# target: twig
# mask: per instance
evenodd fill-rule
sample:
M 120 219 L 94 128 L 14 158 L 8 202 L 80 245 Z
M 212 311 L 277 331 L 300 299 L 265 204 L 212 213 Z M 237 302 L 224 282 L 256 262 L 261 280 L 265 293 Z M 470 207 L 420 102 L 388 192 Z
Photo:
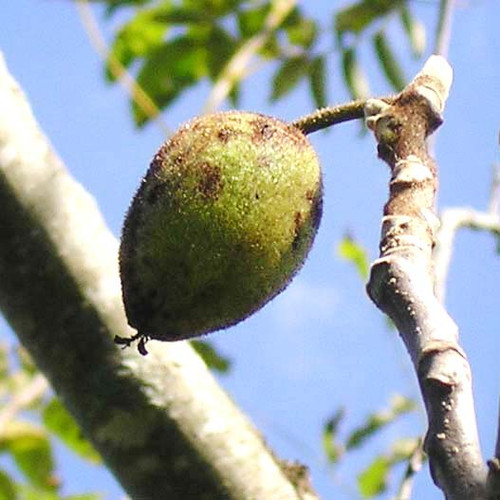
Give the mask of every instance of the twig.
M 434 252 L 435 282 L 435 293 L 438 299 L 444 303 L 446 291 L 446 281 L 448 274 L 453 251 L 455 234 L 463 228 L 486 231 L 500 236 L 500 217 L 497 212 L 482 212 L 469 208 L 450 208 L 445 210 L 441 213 L 440 220 L 440 227 L 436 236 L 436 246 Z
M 215 111 L 229 94 L 234 85 L 242 78 L 248 64 L 251 60 L 263 47 L 270 37 L 294 8 L 297 0 L 277 0 L 271 3 L 271 8 L 265 21 L 263 29 L 258 33 L 246 41 L 230 60 L 215 83 L 205 104 L 204 109 L 206 113 Z
M 491 186 L 490 193 L 490 198 L 488 206 L 488 212 L 493 215 L 494 214 L 499 214 L 500 196 L 500 164 L 496 163 L 492 166 L 493 173 Z
M 305 134 L 309 134 L 336 124 L 355 119 L 360 119 L 364 117 L 364 107 L 367 100 L 362 99 L 335 106 L 331 106 L 319 109 L 312 113 L 299 118 L 292 122 L 291 125 L 299 129 Z
M 469 208 L 450 208 L 443 211 L 440 217 L 440 226 L 436 236 L 436 244 L 434 252 L 434 261 L 436 278 L 435 281 L 435 293 L 439 300 L 444 303 L 446 291 L 446 282 L 451 261 L 454 244 L 454 239 L 457 232 L 463 228 L 486 231 L 500 237 L 500 220 L 499 207 L 500 185 L 500 166 L 496 164 L 493 167 L 493 172 L 488 209 L 485 213 Z
M 365 115 L 364 110 L 367 100 L 365 99 L 360 99 L 346 103 L 319 109 L 293 121 L 289 124 L 302 131 L 306 135 L 329 127 L 341 123 L 352 120 L 364 118 Z M 388 104 L 392 103 L 394 98 L 390 95 L 385 97 L 380 97 L 377 99 Z
M 113 76 L 122 86 L 128 93 L 132 99 L 143 112 L 147 116 L 154 120 L 164 136 L 169 136 L 172 130 L 162 118 L 160 110 L 151 98 L 137 82 L 136 80 L 110 51 L 102 33 L 99 28 L 90 6 L 88 0 L 76 0 L 76 5 L 82 25 L 94 49 L 103 62 L 107 63 L 110 71 Z
M 388 164 L 392 172 L 389 199 L 384 208 L 379 258 L 373 263 L 367 290 L 374 303 L 394 321 L 410 355 L 418 377 L 428 419 L 428 429 L 425 444 L 434 481 L 443 491 L 448 500 L 480 500 L 485 498 L 486 480 L 486 468 L 482 458 L 478 437 L 469 364 L 458 340 L 458 329 L 433 292 L 434 281 L 432 253 L 438 221 L 435 211 L 435 197 L 437 186 L 437 168 L 426 149 L 426 139 L 442 122 L 441 114 L 451 85 L 452 71 L 444 57 L 432 56 L 417 76 L 401 93 L 390 106 L 380 101 L 368 101 L 366 108 L 368 126 L 373 130 L 378 143 L 378 155 Z
M 2 409 L 0 413 L 0 437 L 3 435 L 10 421 L 20 412 L 27 408 L 31 404 L 46 393 L 49 388 L 49 385 L 46 379 L 42 374 L 39 373 L 34 375 L 27 386 L 19 393 L 14 396 Z
M 451 35 L 452 14 L 454 8 L 455 0 L 441 0 L 439 12 L 439 17 L 437 27 L 434 54 L 446 57 L 448 53 Z
M 420 470 L 424 461 L 425 455 L 423 449 L 421 440 L 419 439 L 415 448 L 408 461 L 408 464 L 398 491 L 394 500 L 410 500 L 415 476 Z

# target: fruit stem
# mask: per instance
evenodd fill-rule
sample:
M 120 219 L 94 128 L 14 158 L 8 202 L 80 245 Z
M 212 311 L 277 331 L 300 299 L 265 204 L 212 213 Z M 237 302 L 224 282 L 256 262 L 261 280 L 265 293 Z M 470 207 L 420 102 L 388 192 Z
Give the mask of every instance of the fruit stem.
M 343 104 L 322 108 L 291 122 L 291 125 L 302 131 L 306 135 L 342 122 L 364 118 L 364 109 L 367 99 L 359 99 Z M 393 101 L 394 97 L 384 97 L 379 99 L 389 104 Z

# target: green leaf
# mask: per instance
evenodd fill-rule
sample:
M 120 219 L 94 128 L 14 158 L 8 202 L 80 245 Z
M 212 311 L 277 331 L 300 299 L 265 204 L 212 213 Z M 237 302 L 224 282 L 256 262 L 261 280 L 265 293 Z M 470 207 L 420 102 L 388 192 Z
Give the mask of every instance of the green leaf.
M 128 67 L 138 58 L 145 57 L 164 43 L 164 37 L 168 26 L 166 22 L 159 17 L 159 8 L 142 10 L 128 22 L 124 24 L 118 32 L 111 46 L 108 59 L 106 66 L 106 78 L 112 82 L 116 80 L 116 76 L 111 69 L 111 61 L 116 60 L 120 62 L 124 67 Z
M 4 500 L 17 500 L 18 498 L 17 492 L 16 485 L 9 475 L 2 470 L 0 470 L 0 498 Z
M 232 36 L 226 31 L 214 25 L 206 42 L 207 50 L 207 62 L 209 75 L 212 80 L 216 80 L 220 73 L 226 66 L 234 53 L 236 49 L 236 42 Z
M 298 84 L 307 74 L 309 70 L 309 62 L 306 56 L 303 55 L 294 57 L 288 59 L 283 62 L 276 72 L 273 79 L 272 86 L 271 101 L 275 101 L 281 98 L 293 90 Z
M 100 495 L 94 494 L 82 494 L 76 495 L 62 496 L 57 492 L 42 490 L 33 487 L 29 485 L 23 485 L 25 484 L 19 486 L 19 498 L 23 500 L 98 500 L 101 498 Z
M 369 270 L 369 261 L 367 251 L 350 236 L 346 235 L 339 244 L 338 252 L 341 257 L 354 265 L 360 276 L 364 281 L 368 278 Z
M 316 40 L 318 31 L 316 23 L 314 20 L 306 18 L 296 6 L 283 22 L 283 27 L 287 35 L 289 42 L 293 45 L 299 46 L 306 49 L 310 48 Z
M 237 15 L 238 28 L 242 38 L 246 39 L 253 36 L 262 30 L 266 18 L 270 9 L 270 3 L 264 3 L 254 8 L 248 9 L 243 9 L 238 12 Z
M 233 82 L 232 87 L 228 96 L 230 104 L 234 107 L 232 108 L 238 108 L 239 106 L 241 94 L 241 87 L 239 83 L 237 82 Z
M 210 24 L 214 18 L 212 12 L 200 9 L 199 6 L 193 6 L 189 7 L 172 5 L 165 9 L 159 10 L 156 19 L 168 25 L 171 25 L 195 23 Z
M 391 452 L 388 461 L 394 465 L 398 463 L 403 461 L 407 461 L 412 458 L 416 451 L 418 451 L 422 445 L 421 438 L 413 438 L 402 438 L 397 440 L 393 443 L 391 447 Z
M 344 448 L 339 444 L 337 436 L 338 428 L 345 415 L 345 408 L 339 408 L 334 415 L 326 424 L 323 431 L 323 447 L 330 463 L 333 464 L 337 463 L 343 454 Z
M 93 463 L 101 463 L 100 457 L 91 444 L 84 437 L 79 427 L 74 419 L 57 398 L 53 398 L 44 409 L 42 415 L 43 423 L 47 429 L 55 435 L 73 451 L 81 457 Z
M 212 369 L 221 373 L 225 373 L 228 372 L 231 366 L 231 361 L 227 358 L 218 353 L 209 342 L 205 341 L 197 340 L 191 340 L 191 344 L 198 354 L 204 361 L 208 367 Z
M 406 4 L 401 9 L 400 16 L 403 26 L 410 42 L 410 46 L 414 57 L 418 58 L 422 56 L 426 47 L 426 32 L 424 24 L 415 18 Z
M 390 467 L 386 458 L 382 456 L 376 458 L 358 477 L 358 485 L 361 495 L 365 498 L 372 498 L 384 492 L 387 487 L 387 478 Z
M 50 444 L 46 432 L 30 423 L 26 422 L 15 421 L 9 424 L 2 437 L 2 447 L 9 451 L 12 455 L 17 466 L 33 485 L 47 490 L 51 490 L 55 489 L 56 484 L 54 480 L 54 464 Z
M 366 77 L 358 61 L 356 52 L 354 48 L 350 47 L 343 50 L 342 57 L 343 74 L 346 85 L 353 99 L 367 98 L 370 94 L 368 82 Z
M 180 96 L 182 92 L 197 82 L 207 74 L 207 47 L 194 40 L 183 36 L 175 39 L 155 50 L 146 60 L 137 77 L 137 82 L 141 87 L 154 102 L 159 109 L 164 109 Z M 135 122 L 138 126 L 142 126 L 152 118 L 146 115 L 140 107 L 133 103 L 133 114 Z
M 326 83 L 326 64 L 324 56 L 316 56 L 311 62 L 309 66 L 309 82 L 315 105 L 318 109 L 327 106 Z
M 9 352 L 9 345 L 5 342 L 1 342 L 0 345 L 0 387 L 4 384 L 9 375 L 10 371 Z
M 372 23 L 376 20 L 380 19 L 392 11 L 400 7 L 404 0 L 363 0 L 336 12 L 334 24 L 337 36 L 340 37 L 347 32 L 358 34 L 364 30 Z
M 115 13 L 118 9 L 122 7 L 135 6 L 139 6 L 144 5 L 153 1 L 154 0 L 99 0 L 103 3 L 107 3 L 106 14 L 108 16 Z
M 230 13 L 236 9 L 243 0 L 184 0 L 184 4 L 189 7 L 198 9 L 198 10 L 207 14 L 209 13 L 216 16 L 221 16 Z
M 384 31 L 379 31 L 374 36 L 373 40 L 376 53 L 379 62 L 384 74 L 395 91 L 399 92 L 405 87 L 405 80 L 402 70 L 388 41 Z
M 239 33 L 241 38 L 241 42 L 243 42 L 249 38 L 259 33 L 264 28 L 264 24 L 269 13 L 271 5 L 267 2 L 252 9 L 241 9 L 237 14 L 237 20 Z M 267 41 L 263 48 L 258 52 L 262 57 L 271 59 L 277 57 L 280 51 L 279 50 L 276 34 L 274 33 L 269 36 Z
M 398 417 L 414 410 L 415 404 L 413 400 L 399 395 L 392 397 L 391 406 L 389 409 L 373 413 L 369 415 L 365 423 L 351 432 L 347 440 L 346 447 L 348 450 L 360 447 L 367 439 L 374 436 L 377 432 L 391 423 Z
M 392 446 L 389 454 L 380 455 L 374 459 L 370 465 L 358 476 L 358 486 L 363 497 L 370 498 L 379 495 L 387 490 L 389 474 L 394 467 L 402 462 L 408 462 L 414 459 L 417 453 L 421 460 L 423 460 L 421 445 L 422 446 L 421 438 L 406 438 L 396 440 Z

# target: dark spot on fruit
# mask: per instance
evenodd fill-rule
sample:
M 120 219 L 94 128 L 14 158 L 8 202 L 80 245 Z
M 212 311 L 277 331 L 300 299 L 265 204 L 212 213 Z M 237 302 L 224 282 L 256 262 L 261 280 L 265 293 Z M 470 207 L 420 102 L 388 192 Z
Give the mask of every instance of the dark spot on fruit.
M 271 124 L 270 124 L 268 119 L 261 118 L 257 118 L 250 123 L 253 127 L 253 134 L 252 138 L 254 142 L 258 142 L 268 140 L 273 136 L 277 129 Z
M 255 195 L 255 199 L 258 200 L 259 199 L 259 195 L 256 191 Z
M 231 136 L 234 135 L 234 131 L 230 129 L 227 128 L 223 128 L 218 131 L 217 137 L 223 144 L 227 143 Z
M 292 250 L 295 251 L 299 246 L 301 235 L 302 224 L 303 220 L 301 212 L 297 211 L 294 215 L 294 238 L 292 242 Z
M 294 216 L 294 223 L 295 233 L 297 234 L 298 231 L 301 225 L 302 220 L 302 216 L 301 212 L 297 211 Z
M 220 168 L 205 161 L 200 167 L 200 179 L 197 186 L 199 193 L 206 199 L 216 200 L 218 197 L 222 188 L 222 181 Z

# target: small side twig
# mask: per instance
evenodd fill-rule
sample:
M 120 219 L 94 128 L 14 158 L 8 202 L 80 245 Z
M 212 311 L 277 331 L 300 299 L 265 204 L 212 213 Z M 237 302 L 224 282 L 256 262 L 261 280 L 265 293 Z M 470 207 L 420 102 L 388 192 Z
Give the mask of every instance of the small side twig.
M 499 213 L 500 199 L 500 164 L 496 163 L 493 166 L 493 175 L 490 192 L 490 198 L 488 208 L 488 212 L 493 215 Z
M 89 4 L 89 0 L 76 0 L 76 7 L 83 27 L 88 37 L 91 44 L 96 52 L 103 61 L 108 63 L 109 69 L 113 76 L 122 86 L 145 115 L 155 120 L 156 123 L 163 135 L 168 136 L 172 133 L 171 129 L 161 117 L 161 112 L 152 99 L 137 82 L 134 78 L 114 55 L 110 51 L 93 14 Z
M 434 251 L 435 281 L 435 292 L 438 299 L 444 302 L 446 290 L 446 280 L 448 275 L 454 244 L 455 236 L 459 229 L 466 228 L 490 232 L 498 237 L 500 236 L 500 217 L 499 208 L 500 186 L 500 166 L 496 164 L 493 167 L 493 175 L 490 192 L 490 197 L 487 211 L 483 212 L 470 208 L 450 208 L 443 211 L 440 217 L 440 226 L 436 238 L 436 245 Z
M 439 12 L 439 17 L 437 25 L 435 46 L 434 53 L 435 54 L 445 57 L 448 53 L 451 35 L 452 14 L 454 8 L 455 0 L 441 0 Z
M 500 218 L 497 212 L 482 212 L 469 208 L 449 208 L 442 212 L 440 218 L 441 223 L 436 238 L 436 246 L 434 252 L 435 282 L 435 294 L 441 302 L 444 302 L 446 291 L 446 281 L 448 274 L 453 251 L 455 235 L 462 228 L 468 228 L 478 230 L 487 231 L 500 236 Z
M 49 385 L 46 379 L 42 374 L 38 373 L 32 379 L 26 387 L 12 398 L 2 409 L 0 413 L 0 437 L 3 435 L 8 425 L 14 418 L 17 414 L 27 408 L 32 403 L 45 394 L 49 390 Z
M 420 439 L 410 458 L 396 496 L 394 500 L 410 500 L 415 476 L 420 470 L 425 459 L 425 456 L 421 440 Z
M 299 129 L 306 135 L 329 127 L 347 121 L 364 118 L 364 111 L 367 99 L 360 99 L 338 105 L 325 107 L 292 121 L 291 125 Z M 377 98 L 382 101 L 388 104 L 392 102 L 394 98 L 390 96 Z

